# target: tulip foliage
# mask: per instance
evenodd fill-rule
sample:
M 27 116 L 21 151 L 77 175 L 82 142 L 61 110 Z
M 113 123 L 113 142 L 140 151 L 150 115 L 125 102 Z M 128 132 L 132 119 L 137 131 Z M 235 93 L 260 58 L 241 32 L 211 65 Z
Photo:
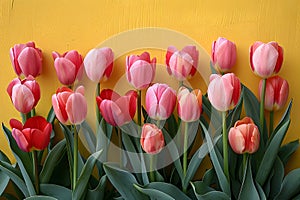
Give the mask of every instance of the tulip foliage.
M 300 199 L 300 169 L 295 169 L 285 175 L 285 166 L 299 146 L 298 140 L 283 144 L 291 121 L 290 117 L 292 101 L 287 105 L 289 88 L 288 82 L 277 74 L 281 67 L 283 59 L 283 49 L 275 42 L 266 43 L 256 42 L 250 47 L 250 66 L 254 73 L 263 79 L 257 85 L 258 95 L 252 92 L 232 71 L 237 55 L 235 43 L 220 37 L 212 45 L 210 82 L 207 91 L 188 87 L 187 81 L 196 74 L 199 61 L 199 52 L 195 46 L 190 45 L 179 50 L 171 45 L 166 51 L 166 70 L 174 80 L 179 82 L 179 88 L 172 88 L 164 83 L 154 83 L 157 59 L 148 52 L 137 55 L 128 55 L 124 63 L 126 76 L 130 90 L 122 94 L 112 89 L 102 88 L 102 81 L 109 81 L 115 67 L 113 50 L 107 47 L 91 49 L 84 58 L 75 50 L 60 54 L 53 51 L 53 65 L 59 80 L 63 86 L 54 91 L 51 100 L 52 105 L 46 118 L 36 115 L 39 100 L 42 93 L 35 77 L 41 73 L 41 50 L 36 48 L 33 42 L 14 46 L 10 51 L 13 67 L 17 76 L 7 87 L 7 92 L 15 109 L 21 113 L 22 122 L 16 119 L 10 119 L 11 130 L 3 124 L 1 125 L 17 164 L 12 163 L 4 153 L 0 150 L 0 195 L 9 199 L 146 199 L 193 199 Z M 91 82 L 97 85 L 95 98 L 90 103 L 85 96 L 85 88 L 80 82 L 84 69 Z M 87 119 L 89 103 L 95 105 L 95 114 L 96 128 Z M 277 125 L 274 121 L 276 110 L 286 109 Z M 8 194 L 6 189 L 9 182 L 16 188 L 14 194 Z M 198 173 L 199 168 L 206 168 L 204 175 L 199 178 Z M 84 152 L 80 142 L 85 143 L 90 155 Z M 203 160 L 210 160 L 209 170 Z M 110 152 L 114 152 L 114 159 L 109 158 Z

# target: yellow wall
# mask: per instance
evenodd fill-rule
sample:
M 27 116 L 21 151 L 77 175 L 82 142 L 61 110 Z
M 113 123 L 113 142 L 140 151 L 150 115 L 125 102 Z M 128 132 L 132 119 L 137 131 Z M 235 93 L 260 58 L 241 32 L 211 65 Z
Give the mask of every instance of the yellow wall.
M 249 47 L 254 41 L 259 40 L 266 42 L 274 40 L 279 42 L 285 50 L 283 66 L 279 74 L 288 80 L 290 85 L 290 98 L 294 98 L 294 105 L 292 111 L 292 123 L 286 138 L 286 142 L 299 138 L 299 125 L 297 121 L 300 117 L 300 95 L 298 91 L 300 82 L 299 76 L 300 72 L 299 48 L 300 44 L 300 2 L 296 0 L 283 1 L 279 0 L 226 1 L 196 0 L 174 0 L 170 1 L 150 0 L 129 1 L 125 0 L 72 0 L 0 0 L 0 68 L 1 72 L 0 85 L 1 104 L 0 109 L 0 121 L 7 125 L 10 118 L 18 118 L 19 114 L 14 109 L 6 92 L 7 85 L 15 76 L 9 58 L 9 48 L 18 43 L 23 43 L 32 40 L 43 50 L 44 56 L 43 74 L 38 78 L 42 91 L 42 97 L 37 108 L 39 114 L 45 115 L 49 109 L 51 96 L 60 85 L 56 77 L 51 54 L 53 50 L 60 52 L 75 49 L 84 55 L 91 49 L 108 38 L 116 34 L 133 29 L 147 27 L 160 27 L 177 31 L 188 36 L 197 42 L 209 53 L 211 49 L 211 44 L 217 37 L 222 36 L 233 41 L 237 44 L 238 53 L 237 62 L 234 71 L 249 88 L 256 93 L 259 79 L 251 71 L 249 65 Z M 299 149 L 287 168 L 300 167 L 300 151 Z M 10 155 L 4 134 L 0 132 L 0 148 L 5 150 Z M 123 60 L 118 62 L 114 71 L 115 76 L 120 75 L 120 71 L 124 70 L 124 57 Z M 157 57 L 163 63 L 163 54 Z

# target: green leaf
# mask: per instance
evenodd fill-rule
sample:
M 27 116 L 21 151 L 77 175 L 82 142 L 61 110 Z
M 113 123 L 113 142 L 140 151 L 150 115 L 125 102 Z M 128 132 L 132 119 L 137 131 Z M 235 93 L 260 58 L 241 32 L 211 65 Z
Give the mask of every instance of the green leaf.
M 208 170 L 207 170 L 204 175 L 203 178 L 203 182 L 207 185 L 209 186 L 217 182 L 217 177 L 214 169 L 212 168 Z
M 231 199 L 226 193 L 218 191 L 212 191 L 207 193 L 203 195 L 202 194 L 202 198 L 205 200 L 229 200 Z
M 175 199 L 185 200 L 189 200 L 190 198 L 175 186 L 173 184 L 162 182 L 153 182 L 148 185 L 142 188 L 147 189 L 153 189 L 157 191 L 159 191 Z
M 284 177 L 284 167 L 279 157 L 276 157 L 276 159 L 274 163 L 273 170 L 274 168 L 274 174 L 271 179 L 271 183 L 269 199 L 274 199 L 276 195 L 280 192 L 281 186 L 282 181 Z
M 84 132 L 83 137 L 84 135 L 85 140 L 87 143 L 87 147 L 90 149 L 87 149 L 91 152 L 95 152 L 96 150 L 96 139 L 95 135 L 93 131 L 89 125 L 85 120 L 84 122 L 82 122 L 80 126 L 81 126 L 82 131 Z
M 63 199 L 65 200 L 72 199 L 72 191 L 69 189 L 65 187 L 59 186 L 61 185 L 49 184 L 40 184 L 40 189 L 41 193 L 58 199 Z
M 202 195 L 203 195 L 209 192 L 214 191 L 215 191 L 214 189 L 208 186 L 205 182 L 201 181 L 196 181 L 198 182 L 191 183 L 195 196 L 196 194 L 197 199 L 202 199 Z
M 104 199 L 106 183 L 107 183 L 107 176 L 105 175 L 103 176 L 102 176 L 96 188 L 92 190 L 89 189 L 87 194 L 86 199 L 95 199 L 100 200 Z
M 9 178 L 10 180 L 9 176 L 6 176 L 8 175 L 0 170 L 0 196 L 2 195 L 7 186 L 9 182 Z M 10 161 L 8 157 L 0 150 L 0 161 L 3 161 L 7 163 L 8 164 L 10 164 Z
M 299 145 L 299 139 L 298 139 L 296 140 L 295 140 L 289 143 L 284 145 L 279 149 L 278 156 L 279 156 L 281 160 L 284 165 L 284 167 L 287 163 L 292 154 L 298 149 Z
M 36 196 L 32 196 L 25 199 L 26 200 L 59 200 L 53 197 L 47 196 L 38 195 L 34 195 Z
M 266 196 L 261 186 L 255 181 L 255 185 L 258 193 L 260 197 L 259 199 L 262 200 L 267 200 Z
M 175 198 L 173 198 L 169 195 L 165 193 L 158 190 L 139 187 L 138 185 L 134 185 L 135 188 L 140 192 L 145 195 L 149 196 L 151 200 L 156 200 L 160 199 L 169 200 L 175 200 Z
M 295 196 L 300 194 L 300 168 L 298 168 L 294 170 L 287 174 L 282 183 L 282 185 L 281 190 L 279 194 L 275 199 L 281 200 L 282 199 L 290 199 L 294 197 Z
M 53 123 L 55 119 L 56 116 L 54 110 L 52 105 L 49 111 L 47 116 L 47 120 L 49 123 Z
M 5 193 L 0 197 L 4 197 L 4 199 L 11 200 L 20 200 L 14 196 L 13 195 L 8 193 Z

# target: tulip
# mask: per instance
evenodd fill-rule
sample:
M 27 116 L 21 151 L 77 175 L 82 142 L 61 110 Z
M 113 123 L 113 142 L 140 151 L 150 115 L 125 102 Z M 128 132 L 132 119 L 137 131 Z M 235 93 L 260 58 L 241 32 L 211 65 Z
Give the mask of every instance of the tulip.
M 18 111 L 25 114 L 31 111 L 37 104 L 40 98 L 40 89 L 39 85 L 34 79 L 31 75 L 27 79 L 21 80 L 20 78 L 16 78 L 9 84 L 7 88 L 7 92 L 9 95 L 13 104 Z
M 73 50 L 71 51 L 66 52 L 62 55 L 56 52 L 52 52 L 52 54 L 54 61 L 54 66 L 59 80 L 62 84 L 67 85 L 72 85 L 75 81 L 76 79 L 80 80 L 82 76 L 83 70 L 82 64 L 83 62 L 83 58 L 77 51 Z
M 191 77 L 194 76 L 197 70 L 199 55 L 199 53 L 195 46 L 188 46 L 184 47 L 181 51 L 177 50 L 174 46 L 169 46 L 166 55 L 166 60 L 167 70 L 170 75 L 174 76 L 177 80 L 182 81 Z
M 126 96 L 121 96 L 117 93 L 110 89 L 106 89 L 101 91 L 100 96 L 97 96 L 96 99 L 98 107 L 104 119 L 110 124 L 114 126 L 121 126 L 130 122 L 133 118 L 135 114 L 136 110 L 136 103 L 137 95 L 136 91 L 131 90 L 124 95 Z
M 138 90 L 144 89 L 148 87 L 152 82 L 154 80 L 156 67 L 156 58 L 150 59 L 150 54 L 147 52 L 143 52 L 140 56 L 136 55 L 131 55 L 126 57 L 126 75 L 128 82 L 132 85 Z
M 241 91 L 241 85 L 239 80 L 233 73 L 229 73 L 222 76 L 217 74 L 212 74 L 210 77 L 210 82 L 208 88 L 208 98 L 213 106 L 213 107 L 222 112 L 227 111 L 234 108 L 238 102 L 240 97 Z
M 211 57 L 212 61 L 213 64 L 218 71 L 222 73 L 225 73 L 231 70 L 234 65 L 236 61 L 236 44 L 224 38 L 219 37 L 217 40 L 213 42 L 212 49 Z
M 84 96 L 84 88 L 85 87 L 81 86 L 77 88 L 75 92 L 69 88 L 65 87 L 59 88 L 56 93 L 52 97 L 52 103 L 55 114 L 59 121 L 64 124 L 78 124 L 82 123 L 85 119 L 87 114 L 87 104 L 86 100 Z
M 23 74 L 27 77 L 31 75 L 31 76 L 36 77 L 41 74 L 42 70 L 42 53 L 41 49 L 35 47 L 35 43 L 33 42 L 29 42 L 25 44 L 17 44 L 13 46 L 15 47 L 10 48 L 10 58 L 15 72 L 19 77 L 22 73 Z
M 148 89 L 146 93 L 146 110 L 150 118 L 158 120 L 164 120 L 168 118 L 169 118 L 173 111 L 176 104 L 176 92 L 172 88 L 165 84 L 161 84 L 157 83 L 148 88 Z
M 265 102 L 264 106 L 266 110 L 271 111 L 277 111 L 281 109 L 286 103 L 288 98 L 289 92 L 289 87 L 288 82 L 284 79 L 278 76 L 273 76 L 275 77 L 268 78 L 266 81 L 266 85 Z M 262 79 L 259 84 L 259 94 L 261 94 L 262 86 Z M 262 98 L 261 95 L 260 98 Z
M 93 82 L 98 82 L 107 80 L 110 76 L 112 72 L 114 55 L 111 48 L 103 47 L 105 48 L 97 48 L 90 50 L 84 59 L 84 65 L 86 73 L 90 80 L 95 81 Z
M 185 87 L 181 87 L 177 95 L 178 102 L 178 106 L 177 109 L 178 115 L 183 121 L 188 122 L 192 122 L 198 120 L 202 111 L 202 94 L 200 90 L 198 89 L 194 90 L 191 92 L 186 88 Z
M 281 68 L 283 60 L 283 48 L 280 46 L 275 42 L 264 43 L 256 41 L 250 48 L 250 63 L 252 71 L 259 76 L 265 79 L 279 72 Z
M 11 119 L 10 121 L 10 125 L 12 129 L 12 135 L 20 149 L 25 152 L 30 152 L 34 150 L 41 150 L 45 149 L 48 145 L 50 141 L 50 137 L 52 130 L 52 125 L 46 121 L 46 119 L 40 116 L 35 116 L 33 117 L 28 119 L 23 126 L 21 122 L 15 119 Z
M 142 147 L 145 152 L 149 154 L 156 154 L 160 152 L 164 146 L 165 145 L 164 138 L 164 137 L 161 130 L 156 126 L 156 125 L 147 123 L 143 125 L 142 130 L 140 141 Z
M 250 154 L 254 153 L 258 150 L 260 142 L 260 134 L 258 128 L 254 123 L 252 119 L 248 117 L 246 117 L 241 120 L 239 120 L 235 123 L 234 127 L 231 128 L 228 135 L 229 142 L 234 152 L 238 154 L 250 153 Z

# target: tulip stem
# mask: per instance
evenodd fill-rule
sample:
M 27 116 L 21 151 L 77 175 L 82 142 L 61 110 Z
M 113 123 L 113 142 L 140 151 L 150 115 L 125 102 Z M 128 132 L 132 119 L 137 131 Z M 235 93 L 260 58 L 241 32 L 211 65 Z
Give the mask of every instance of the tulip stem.
M 74 157 L 73 160 L 73 192 L 75 189 L 77 180 L 78 168 L 78 133 L 76 127 L 76 125 L 73 125 L 74 135 L 74 142 L 73 157 Z
M 261 130 L 261 134 L 264 134 L 264 108 L 265 100 L 266 84 L 266 79 L 263 79 L 262 82 L 261 100 L 260 105 L 260 120 Z
M 99 109 L 97 103 L 96 104 L 96 115 L 98 124 L 97 127 L 98 129 L 101 119 L 101 117 Z M 100 95 L 100 83 L 98 83 L 96 89 L 96 97 Z
M 187 171 L 187 157 L 188 149 L 187 151 L 188 145 L 188 123 L 186 122 L 182 123 L 184 124 L 184 147 L 182 148 L 184 148 L 183 152 L 184 150 L 183 159 L 183 174 L 185 178 Z
M 229 175 L 228 158 L 228 139 L 226 123 L 226 114 L 227 114 L 225 110 L 223 113 L 222 111 L 222 118 L 223 134 L 223 149 L 224 165 L 224 169 L 225 177 L 226 175 L 228 182 L 230 179 Z
M 274 122 L 274 111 L 271 111 L 270 114 L 269 129 L 269 136 L 271 137 L 273 132 Z
M 150 156 L 150 167 L 149 172 L 150 170 L 149 174 L 150 172 L 150 182 L 154 182 L 155 181 L 154 168 L 154 159 L 155 159 L 154 155 L 150 155 L 152 154 L 148 155 Z
M 142 123 L 141 122 L 141 113 L 142 109 L 141 102 L 141 90 L 137 90 L 138 97 L 137 100 L 137 114 L 138 124 L 140 127 Z
M 34 149 L 32 152 L 33 164 L 33 170 L 35 182 L 34 181 L 35 185 L 36 193 L 39 194 L 39 177 L 38 166 L 37 153 Z
M 184 86 L 183 81 L 179 81 L 179 88 L 183 86 Z
M 247 163 L 248 153 L 244 153 L 243 156 L 243 171 L 245 171 Z

